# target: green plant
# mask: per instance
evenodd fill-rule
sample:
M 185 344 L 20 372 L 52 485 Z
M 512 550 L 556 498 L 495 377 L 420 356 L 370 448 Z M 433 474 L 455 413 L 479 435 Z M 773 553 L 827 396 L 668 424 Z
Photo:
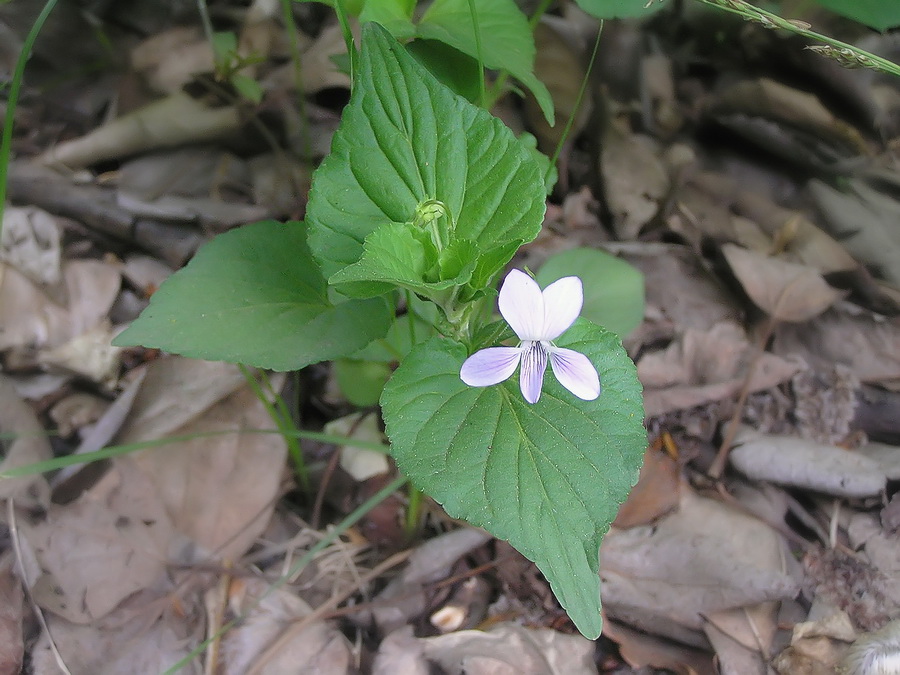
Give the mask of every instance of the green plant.
M 581 308 L 581 282 L 572 276 L 544 290 L 564 312 L 532 335 L 527 328 L 529 317 L 508 309 L 511 290 L 518 285 L 541 299 L 537 284 L 521 271 L 506 277 L 500 309 L 520 339 L 520 347 L 495 347 L 513 332 L 493 317 L 498 277 L 519 247 L 539 234 L 545 203 L 543 171 L 532 153 L 500 121 L 443 86 L 382 27 L 366 23 L 354 72 L 354 88 L 330 153 L 315 174 L 305 223 L 257 223 L 220 235 L 157 291 L 145 313 L 117 338 L 117 344 L 143 344 L 197 357 L 236 361 L 263 368 L 294 369 L 319 361 L 351 356 L 353 362 L 400 362 L 380 397 L 393 457 L 415 485 L 442 503 L 449 512 L 506 538 L 538 564 L 581 631 L 594 637 L 600 633 L 598 550 L 600 540 L 636 479 L 645 446 L 640 388 L 633 366 L 615 334 L 576 315 Z M 488 382 L 460 369 L 490 348 L 517 352 L 524 386 L 511 381 Z M 561 384 L 531 364 L 549 362 Z M 387 375 L 385 368 L 367 368 L 376 380 Z

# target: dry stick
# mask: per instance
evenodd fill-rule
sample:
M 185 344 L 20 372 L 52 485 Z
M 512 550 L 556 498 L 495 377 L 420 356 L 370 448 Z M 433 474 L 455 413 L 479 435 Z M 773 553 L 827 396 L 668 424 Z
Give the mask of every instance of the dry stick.
M 393 555 L 368 572 L 361 580 L 361 584 L 346 591 L 333 596 L 309 614 L 294 623 L 272 643 L 259 658 L 247 675 L 259 675 L 265 671 L 266 664 L 277 655 L 278 651 L 290 642 L 313 622 L 321 619 L 356 592 L 361 590 L 362 586 L 378 577 L 388 570 L 406 561 L 415 549 L 408 549 Z
M 765 349 L 765 345 L 768 341 L 777 323 L 775 316 L 777 309 L 776 304 L 776 311 L 769 319 L 754 347 L 754 352 L 747 369 L 747 373 L 739 395 L 735 410 L 730 421 L 717 454 L 708 472 L 710 477 L 717 481 L 721 479 L 731 447 L 740 425 L 743 411 L 750 392 L 753 376 L 757 365 Z
M 9 498 L 7 502 L 7 518 L 10 537 L 21 576 L 22 586 L 27 596 L 32 609 L 48 639 L 49 645 L 59 668 L 66 675 L 72 675 L 65 663 L 54 641 L 43 613 L 34 598 L 28 581 L 20 544 L 13 498 Z
M 508 554 L 501 557 L 439 581 L 423 585 L 424 589 L 438 590 L 479 575 L 506 562 L 515 558 L 516 554 Z M 411 598 L 421 590 L 416 590 L 394 596 L 388 599 L 376 600 L 344 607 L 327 613 L 321 618 L 328 619 L 338 618 L 391 605 L 403 600 Z
M 310 520 L 310 527 L 314 530 L 318 530 L 326 491 L 336 469 L 343 451 L 343 446 L 337 446 L 329 460 L 319 486 L 314 503 L 313 509 Z M 357 430 L 367 415 L 361 415 L 353 423 L 347 433 L 348 438 L 352 438 L 353 435 Z
M 211 641 L 208 647 L 204 671 L 207 675 L 214 675 L 218 670 L 219 657 L 221 644 L 221 636 L 219 630 L 224 622 L 225 609 L 227 605 L 228 591 L 233 578 L 228 570 L 225 575 L 219 581 L 219 592 L 214 600 L 215 604 L 209 608 L 208 614 L 211 615 L 207 627 L 207 636 Z

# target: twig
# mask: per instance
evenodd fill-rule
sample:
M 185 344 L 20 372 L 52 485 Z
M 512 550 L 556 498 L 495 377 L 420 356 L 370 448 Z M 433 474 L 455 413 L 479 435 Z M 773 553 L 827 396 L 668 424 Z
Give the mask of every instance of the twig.
M 292 641 L 313 622 L 322 619 L 326 614 L 335 609 L 343 602 L 362 588 L 362 586 L 382 575 L 386 571 L 406 561 L 415 549 L 408 549 L 393 555 L 375 567 L 362 577 L 360 587 L 353 587 L 341 593 L 336 594 L 313 611 L 294 623 L 274 641 L 258 659 L 246 675 L 259 675 L 265 671 L 266 664 L 277 655 L 284 646 Z
M 28 580 L 19 539 L 16 516 L 13 499 L 9 498 L 7 502 L 7 518 L 10 536 L 21 577 L 22 585 L 34 613 L 42 629 L 47 636 L 49 645 L 58 666 L 65 675 L 72 675 L 65 663 L 54 641 L 42 610 L 36 602 L 31 592 L 30 584 Z
M 753 355 L 747 368 L 747 372 L 739 396 L 736 407 L 725 433 L 719 449 L 709 471 L 709 476 L 718 481 L 724 472 L 728 456 L 741 422 L 743 411 L 750 392 L 753 377 L 757 365 L 765 349 L 765 346 L 774 330 L 777 321 L 774 316 L 770 318 L 755 345 Z

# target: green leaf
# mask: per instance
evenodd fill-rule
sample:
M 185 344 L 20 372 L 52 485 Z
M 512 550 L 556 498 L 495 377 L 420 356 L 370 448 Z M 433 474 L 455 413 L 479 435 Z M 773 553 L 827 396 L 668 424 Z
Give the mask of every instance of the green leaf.
M 894 27 L 900 26 L 900 3 L 896 0 L 816 0 L 820 5 L 836 13 L 859 22 L 880 31 L 885 31 Z
M 538 271 L 536 278 L 541 287 L 545 287 L 555 280 L 567 276 L 577 276 L 582 280 L 584 291 L 584 303 L 581 316 L 612 331 L 623 339 L 642 322 L 644 311 L 644 278 L 640 271 L 626 262 L 602 250 L 583 248 L 575 248 L 552 255 Z
M 654 0 L 648 4 L 647 0 L 576 0 L 576 2 L 584 11 L 593 16 L 602 19 L 627 18 L 643 17 L 662 9 L 667 3 L 663 0 Z
M 390 315 L 383 299 L 349 301 L 334 306 L 327 298 L 327 284 L 313 261 L 306 243 L 306 227 L 301 223 L 283 224 L 268 220 L 223 233 L 201 248 L 189 264 L 164 282 L 140 317 L 113 341 L 117 346 L 142 345 L 197 358 L 235 362 L 277 370 L 294 370 L 313 363 L 353 353 L 388 331 Z
M 237 52 L 237 38 L 235 33 L 226 31 L 224 32 L 216 32 L 212 34 L 211 44 L 216 63 L 219 64 L 226 64 L 234 58 Z
M 358 79 L 333 141 L 332 151 L 314 175 L 306 219 L 310 226 L 310 246 L 327 278 L 361 258 L 365 237 L 384 224 L 413 222 L 418 204 L 438 199 L 447 209 L 455 223 L 454 238 L 471 240 L 482 252 L 515 241 L 532 241 L 539 232 L 545 206 L 542 177 L 536 162 L 502 122 L 448 90 L 410 56 L 382 27 L 368 23 L 363 29 Z
M 540 151 L 537 147 L 537 140 L 535 136 L 527 132 L 524 132 L 519 135 L 519 140 L 528 150 L 535 159 L 539 166 L 541 171 L 541 175 L 546 177 L 545 191 L 547 195 L 551 194 L 558 179 L 558 172 L 556 166 L 551 166 L 551 158 Z
M 399 362 L 406 356 L 413 346 L 413 333 L 417 342 L 425 341 L 435 335 L 434 326 L 418 316 L 408 313 L 397 317 L 384 338 L 374 341 L 350 357 L 357 360 L 391 363 Z M 414 323 L 411 331 L 410 322 Z
M 474 104 L 479 101 L 481 94 L 478 72 L 478 62 L 472 57 L 443 42 L 436 40 L 417 39 L 406 45 L 407 51 L 442 83 L 446 85 L 453 91 Z
M 427 232 L 409 223 L 391 223 L 380 227 L 366 238 L 363 255 L 358 262 L 348 266 L 331 277 L 328 282 L 342 292 L 352 297 L 371 297 L 388 292 L 395 285 L 408 289 L 426 297 L 433 297 L 435 293 L 466 284 L 472 276 L 478 253 L 477 247 L 470 241 L 457 239 L 439 252 L 431 241 Z
M 393 35 L 398 39 L 408 39 L 415 35 L 416 30 L 411 18 L 415 3 L 408 0 L 367 0 L 359 14 L 359 23 L 375 22 L 384 26 Z
M 369 361 L 362 361 L 350 359 L 339 359 L 334 361 L 333 368 L 338 385 L 348 402 L 359 407 L 369 407 L 377 404 L 385 384 L 389 379 L 392 373 L 390 367 L 385 363 Z
M 470 388 L 459 379 L 459 371 L 467 352 L 461 344 L 439 336 L 414 348 L 386 386 L 381 401 L 393 457 L 417 487 L 438 500 L 452 517 L 462 518 L 506 540 L 537 564 L 580 631 L 589 638 L 597 638 L 601 629 L 598 563 L 599 544 L 637 478 L 646 445 L 640 384 L 634 367 L 615 335 L 581 319 L 558 342 L 588 355 L 600 374 L 603 391 L 597 401 L 580 401 L 557 383 L 548 370 L 541 399 L 533 406 L 525 402 L 518 388 L 518 377 L 488 388 Z
M 551 96 L 545 85 L 533 74 L 535 47 L 532 32 L 527 19 L 513 0 L 477 0 L 475 4 L 481 41 L 481 56 L 486 68 L 506 70 L 532 92 L 549 124 L 553 126 L 555 113 Z M 478 49 L 468 0 L 435 0 L 425 13 L 418 26 L 419 37 L 441 41 L 474 58 L 478 59 Z
M 233 74 L 230 80 L 236 91 L 244 98 L 254 103 L 258 103 L 262 100 L 264 93 L 262 86 L 254 79 L 248 76 L 240 74 Z

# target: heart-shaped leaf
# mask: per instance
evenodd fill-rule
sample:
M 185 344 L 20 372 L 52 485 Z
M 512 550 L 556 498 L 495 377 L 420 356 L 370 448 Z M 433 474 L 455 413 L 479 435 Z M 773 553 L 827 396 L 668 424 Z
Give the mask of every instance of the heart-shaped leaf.
M 418 487 L 439 501 L 451 516 L 462 518 L 506 540 L 538 565 L 580 631 L 590 638 L 598 637 L 601 627 L 598 563 L 599 543 L 637 479 L 646 446 L 640 385 L 633 365 L 615 335 L 582 319 L 558 343 L 586 354 L 599 372 L 604 392 L 594 402 L 577 399 L 547 374 L 541 399 L 533 406 L 524 401 L 515 378 L 496 386 L 472 389 L 460 380 L 459 371 L 467 352 L 461 344 L 439 336 L 414 348 L 387 385 L 381 399 L 386 427 L 396 462 Z
M 143 345 L 197 358 L 235 362 L 277 370 L 294 370 L 313 363 L 353 353 L 387 332 L 390 316 L 387 305 L 382 299 L 352 300 L 334 306 L 327 297 L 327 286 L 306 245 L 306 227 L 301 223 L 279 223 L 267 220 L 223 233 L 199 250 L 190 263 L 162 284 L 141 316 L 113 341 L 117 345 Z

